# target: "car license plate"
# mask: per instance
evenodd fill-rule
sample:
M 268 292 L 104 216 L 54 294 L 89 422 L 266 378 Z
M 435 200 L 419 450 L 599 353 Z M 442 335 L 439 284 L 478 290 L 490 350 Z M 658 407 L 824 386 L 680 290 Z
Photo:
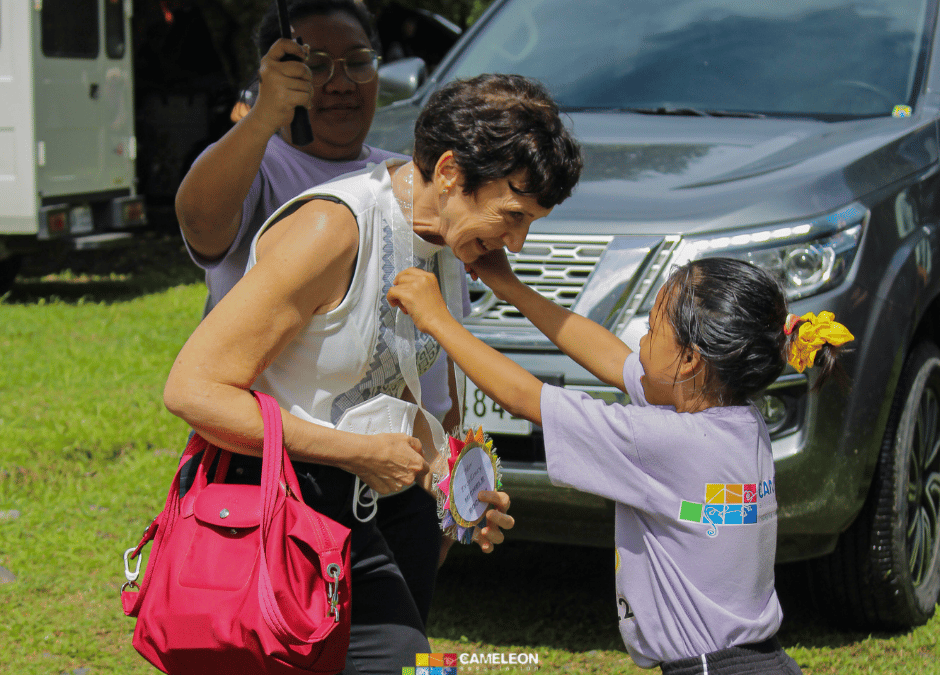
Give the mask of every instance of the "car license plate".
M 94 228 L 91 208 L 86 206 L 79 206 L 71 209 L 70 216 L 70 232 L 74 234 L 82 234 L 92 232 Z
M 531 433 L 533 425 L 527 420 L 512 416 L 491 399 L 467 378 L 467 386 L 464 404 L 464 418 L 465 426 L 470 430 L 481 426 L 486 433 L 499 433 L 513 435 L 527 435 Z

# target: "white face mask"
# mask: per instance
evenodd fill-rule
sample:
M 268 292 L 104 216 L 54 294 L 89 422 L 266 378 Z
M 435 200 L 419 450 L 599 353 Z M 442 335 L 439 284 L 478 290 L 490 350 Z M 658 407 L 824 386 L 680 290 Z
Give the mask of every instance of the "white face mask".
M 336 429 L 359 434 L 370 435 L 385 433 L 400 433 L 411 434 L 414 427 L 414 420 L 419 409 L 417 405 L 385 394 L 380 394 L 346 410 L 336 423 Z
M 382 393 L 346 410 L 335 425 L 336 429 L 359 434 L 370 435 L 385 433 L 401 433 L 413 436 L 414 423 L 419 410 L 424 414 L 430 427 L 433 441 L 442 443 L 446 436 L 442 426 L 438 420 L 415 404 Z M 377 511 L 377 499 L 375 493 L 356 476 L 353 506 L 353 514 L 361 522 L 366 522 L 374 517 Z M 370 509 L 364 516 L 359 513 L 360 508 Z

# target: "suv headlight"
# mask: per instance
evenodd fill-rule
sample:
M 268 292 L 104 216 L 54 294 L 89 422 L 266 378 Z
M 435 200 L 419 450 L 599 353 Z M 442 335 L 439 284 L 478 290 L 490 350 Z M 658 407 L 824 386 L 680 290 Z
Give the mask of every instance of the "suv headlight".
M 673 268 L 694 259 L 723 256 L 746 260 L 768 271 L 779 280 L 790 301 L 819 293 L 841 283 L 850 270 L 856 256 L 863 232 L 869 218 L 869 211 L 862 205 L 854 203 L 836 212 L 813 220 L 790 224 L 779 224 L 741 230 L 717 236 L 667 237 L 646 266 L 632 281 L 615 307 L 611 330 L 629 344 L 635 344 L 644 331 L 638 319 L 651 311 L 658 291 Z
M 791 225 L 774 226 L 706 239 L 688 240 L 674 259 L 675 264 L 682 264 L 692 259 L 721 256 L 742 259 L 764 269 L 777 278 L 785 290 L 789 301 L 810 296 L 837 285 L 842 281 L 853 263 L 869 213 L 867 209 L 858 204 L 853 204 L 838 212 L 813 221 Z

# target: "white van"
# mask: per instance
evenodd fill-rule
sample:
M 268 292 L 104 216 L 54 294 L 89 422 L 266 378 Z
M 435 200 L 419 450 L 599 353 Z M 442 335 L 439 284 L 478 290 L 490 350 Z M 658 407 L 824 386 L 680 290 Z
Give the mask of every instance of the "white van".
M 135 172 L 136 146 L 130 36 L 131 0 L 0 0 L 0 292 L 15 279 L 23 254 L 35 253 L 51 245 L 83 249 L 125 244 L 146 220 L 143 197 L 137 194 Z

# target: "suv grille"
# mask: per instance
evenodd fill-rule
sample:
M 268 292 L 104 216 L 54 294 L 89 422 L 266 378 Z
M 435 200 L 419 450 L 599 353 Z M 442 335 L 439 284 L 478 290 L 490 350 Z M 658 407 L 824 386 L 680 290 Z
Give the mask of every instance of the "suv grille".
M 529 235 L 522 250 L 518 254 L 508 253 L 509 261 L 516 275 L 529 286 L 556 303 L 570 309 L 608 244 L 613 240 L 610 236 L 548 235 Z M 473 309 L 468 321 L 478 325 L 497 324 L 501 326 L 528 325 L 527 321 L 515 307 L 498 300 L 483 283 L 470 281 L 470 297 Z

